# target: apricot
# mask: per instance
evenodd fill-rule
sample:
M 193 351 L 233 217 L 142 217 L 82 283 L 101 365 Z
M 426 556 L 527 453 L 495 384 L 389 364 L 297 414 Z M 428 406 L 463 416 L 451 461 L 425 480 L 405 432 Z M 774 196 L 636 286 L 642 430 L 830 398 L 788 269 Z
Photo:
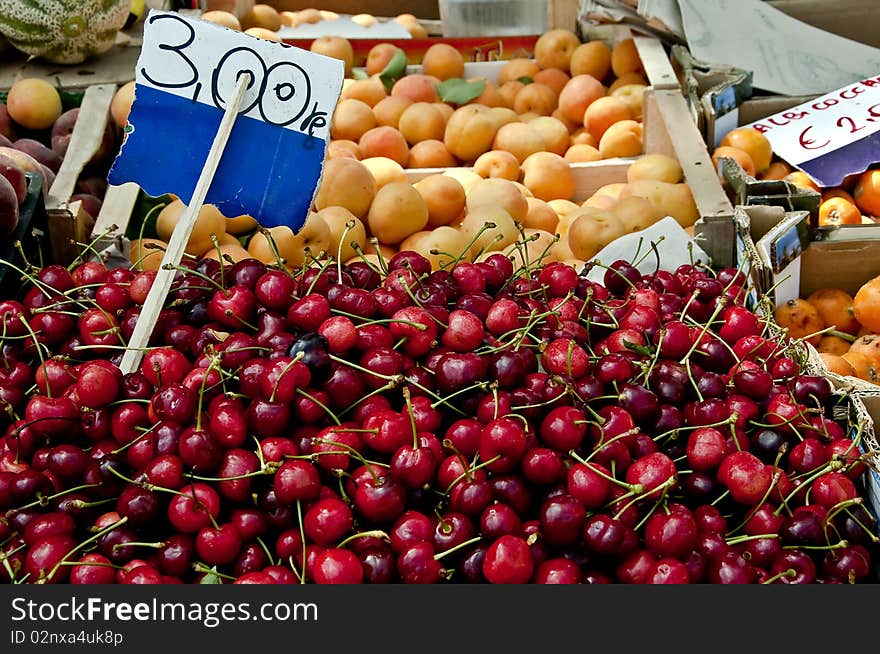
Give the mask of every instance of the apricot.
M 680 183 L 683 178 L 683 170 L 677 160 L 670 156 L 658 153 L 650 153 L 640 157 L 627 168 L 627 182 L 645 179 L 673 183 Z
M 225 233 L 226 219 L 219 211 L 215 205 L 205 204 L 200 208 L 184 251 L 196 257 L 212 246 L 211 236 L 219 237 Z M 186 207 L 184 203 L 178 199 L 168 204 L 160 211 L 156 221 L 156 232 L 159 239 L 168 242 Z
M 62 103 L 60 95 L 56 88 L 46 81 L 38 78 L 23 78 L 14 82 L 7 93 L 6 108 L 13 121 L 28 129 L 39 130 L 51 128 L 62 112 Z
M 392 245 L 399 243 L 408 236 L 425 228 L 428 223 L 428 213 L 427 206 L 420 193 L 407 182 L 392 182 L 379 189 L 368 214 L 367 221 L 370 233 L 382 243 Z
M 624 120 L 633 120 L 633 115 L 628 105 L 622 99 L 611 96 L 605 96 L 597 99 L 587 107 L 583 119 L 584 126 L 597 141 L 601 142 L 601 138 L 611 125 Z
M 341 206 L 351 211 L 353 215 L 362 219 L 366 216 L 377 190 L 375 179 L 367 167 L 360 162 L 349 158 L 334 158 L 325 162 L 322 176 L 314 202 L 316 209 L 320 210 L 328 206 Z
M 526 158 L 522 163 L 523 177 L 523 183 L 537 198 L 547 201 L 557 199 L 568 199 L 574 195 L 576 184 L 569 163 L 560 155 L 550 152 L 537 152 Z
M 249 242 L 247 249 L 251 256 L 267 263 L 274 263 L 276 260 L 275 251 L 287 267 L 296 269 L 327 252 L 330 246 L 330 231 L 326 222 L 316 213 L 310 213 L 301 229 L 295 233 L 287 225 L 274 227 L 255 233 Z
M 720 146 L 730 146 L 738 148 L 748 153 L 754 165 L 756 172 L 760 173 L 766 171 L 770 165 L 773 155 L 772 147 L 766 136 L 754 128 L 748 127 L 738 127 L 728 132 L 719 143 Z
M 534 44 L 534 53 L 535 61 L 541 69 L 556 68 L 567 72 L 574 52 L 581 44 L 580 40 L 575 33 L 567 29 L 551 29 L 540 36 Z
M 560 155 L 564 154 L 568 148 L 569 144 L 569 133 L 567 127 L 559 120 L 551 116 L 539 116 L 528 121 L 528 125 L 537 131 L 543 140 L 547 151 Z
M 428 37 L 427 29 L 419 23 L 415 22 L 405 23 L 404 26 L 406 30 L 410 33 L 411 38 L 416 39 L 424 39 Z
M 555 95 L 558 96 L 570 78 L 569 74 L 562 70 L 557 68 L 547 68 L 539 71 L 534 76 L 532 81 L 545 85 L 554 91 Z
M 320 10 L 311 7 L 303 9 L 298 12 L 300 20 L 304 23 L 311 24 L 315 24 L 325 19 Z
M 765 172 L 759 175 L 759 179 L 766 180 L 782 180 L 794 170 L 786 163 L 782 161 L 774 161 L 770 165 Z
M 618 78 L 629 73 L 644 73 L 644 68 L 636 47 L 634 39 L 629 38 L 613 44 L 611 55 L 611 68 L 614 75 Z
M 559 238 L 550 231 L 526 227 L 523 231 L 523 238 L 520 239 L 520 243 L 508 248 L 514 258 L 515 268 L 521 266 L 534 266 L 556 260 L 554 253 L 554 248 Z
M 372 14 L 366 13 L 359 13 L 351 16 L 351 21 L 363 27 L 368 28 L 376 23 L 376 18 Z
M 550 116 L 557 107 L 558 99 L 557 95 L 549 86 L 536 82 L 526 85 L 518 91 L 514 99 L 513 110 L 520 114 L 531 113 L 544 116 Z
M 147 238 L 141 239 L 134 239 L 130 241 L 129 255 L 133 270 L 140 271 L 158 270 L 164 257 L 164 253 L 167 248 L 167 242 L 159 239 Z
M 838 336 L 824 335 L 820 340 L 816 347 L 818 352 L 839 355 L 845 354 L 850 348 L 851 342 Z
M 594 213 L 587 213 L 577 216 L 571 223 L 568 230 L 568 244 L 572 253 L 576 258 L 586 261 L 591 259 L 610 243 L 627 233 L 626 228 L 621 220 L 612 214 L 605 212 L 598 212 Z
M 440 112 L 444 119 L 444 122 L 447 122 L 454 112 L 455 108 L 450 105 L 443 102 L 437 102 L 433 103 L 432 107 L 433 106 Z
M 366 73 L 371 76 L 381 73 L 387 66 L 400 48 L 391 43 L 380 43 L 371 47 L 367 54 L 365 65 Z
M 861 325 L 872 332 L 880 332 L 880 275 L 870 280 L 861 286 L 854 297 L 852 305 L 854 317 Z
M 611 58 L 612 50 L 605 42 L 594 40 L 579 45 L 572 54 L 570 64 L 570 71 L 572 76 L 577 75 L 588 74 L 600 81 L 606 80 L 611 69 Z
M 351 42 L 345 37 L 326 35 L 315 38 L 310 45 L 310 51 L 319 54 L 340 60 L 344 63 L 344 73 L 345 77 L 350 77 L 354 61 L 354 52 Z
M 417 232 L 401 243 L 401 251 L 408 250 L 414 250 L 429 260 L 434 270 L 439 270 L 449 266 L 461 258 L 470 260 L 469 241 L 468 236 L 458 229 L 447 226 L 441 226 L 433 229 Z
M 610 125 L 605 131 L 599 141 L 598 149 L 604 158 L 627 157 L 634 157 L 640 155 L 643 149 L 643 132 L 641 123 L 631 120 L 621 120 Z
M 842 356 L 843 353 L 824 352 L 820 350 L 819 356 L 825 366 L 831 372 L 843 376 L 857 376 L 855 367 L 847 359 Z
M 582 144 L 589 145 L 593 147 L 598 147 L 598 141 L 589 132 L 585 127 L 580 127 L 570 134 L 570 145 L 575 145 Z
M 471 256 L 475 258 L 487 251 L 500 251 L 516 242 L 520 235 L 514 220 L 509 213 L 499 206 L 491 205 L 483 205 L 473 209 L 469 208 L 461 224 L 460 229 L 467 239 L 467 243 L 472 243 L 470 250 Z
M 685 183 L 672 184 L 654 180 L 636 180 L 623 186 L 620 192 L 619 198 L 634 196 L 645 197 L 661 210 L 664 214 L 672 217 L 684 228 L 692 226 L 699 218 L 699 213 L 690 187 Z
M 498 129 L 494 120 L 489 114 L 489 109 L 480 105 L 466 105 L 456 109 L 447 122 L 444 137 L 444 142 L 449 151 L 457 158 L 464 162 L 473 162 L 482 154 L 491 149 Z
M 548 203 L 538 198 L 531 197 L 527 198 L 528 210 L 526 215 L 522 222 L 523 226 L 527 229 L 542 230 L 551 233 L 555 231 L 559 221 L 558 215 Z
M 812 190 L 818 192 L 822 191 L 817 184 L 805 173 L 799 170 L 794 170 L 785 176 L 783 180 L 790 183 L 799 188 L 805 190 Z
M 484 178 L 500 178 L 518 182 L 521 173 L 519 160 L 511 153 L 505 150 L 492 150 L 481 155 L 476 160 L 473 167 L 475 172 Z
M 812 345 L 818 345 L 822 335 L 818 334 L 824 327 L 822 319 L 815 307 L 804 299 L 794 298 L 776 308 L 774 315 L 777 324 L 784 329 L 789 337 L 793 339 L 805 339 Z
M 359 140 L 358 144 L 363 158 L 376 157 L 386 157 L 395 161 L 405 168 L 409 155 L 409 147 L 401 132 L 391 127 L 379 126 L 366 131 Z
M 497 131 L 491 149 L 509 151 L 521 163 L 531 154 L 546 150 L 546 145 L 542 136 L 535 128 L 528 124 L 516 122 L 512 122 L 504 125 Z
M 751 157 L 746 151 L 736 147 L 730 146 L 719 146 L 712 152 L 711 159 L 718 170 L 720 158 L 724 157 L 733 159 L 741 166 L 745 173 L 753 177 L 756 173 L 756 167 Z
M 563 156 L 565 160 L 571 163 L 581 163 L 597 161 L 602 158 L 601 154 L 598 149 L 590 145 L 584 144 L 574 144 L 567 148 Z
M 880 382 L 880 369 L 875 361 L 861 353 L 855 352 L 847 352 L 840 357 L 852 366 L 855 377 L 874 383 Z
M 111 101 L 110 112 L 112 118 L 117 127 L 121 129 L 125 127 L 134 100 L 135 86 L 135 82 L 132 80 L 120 86 L 116 91 Z
M 422 58 L 422 67 L 424 74 L 432 76 L 442 81 L 452 78 L 464 78 L 464 58 L 458 49 L 446 43 L 435 43 L 426 50 Z
M 445 132 L 446 122 L 445 118 L 433 103 L 421 102 L 415 102 L 406 108 L 400 116 L 398 129 L 405 139 L 411 145 L 429 139 L 441 140 Z
M 561 113 L 574 124 L 582 125 L 586 109 L 591 104 L 597 99 L 606 95 L 606 89 L 601 82 L 591 75 L 574 75 L 566 84 L 559 96 L 558 103 Z
M 497 90 L 502 101 L 503 106 L 513 109 L 515 103 L 516 97 L 520 91 L 526 87 L 526 84 L 518 80 L 511 80 L 501 85 Z
M 468 213 L 484 206 L 498 207 L 504 210 L 514 221 L 523 222 L 528 211 L 528 201 L 519 190 L 514 182 L 499 178 L 488 178 L 475 182 L 467 192 L 466 206 Z
M 875 169 L 866 171 L 859 176 L 858 180 L 853 189 L 852 195 L 859 209 L 866 214 L 880 218 L 880 170 Z
M 648 199 L 636 196 L 618 199 L 610 210 L 625 225 L 627 233 L 643 230 L 653 225 L 664 217 L 665 213 Z
M 247 234 L 255 230 L 258 226 L 257 222 L 252 216 L 245 214 L 232 217 L 226 219 L 225 230 L 227 234 L 238 235 Z
M 435 77 L 425 74 L 415 73 L 403 76 L 395 82 L 391 90 L 391 96 L 396 97 L 404 97 L 414 102 L 425 102 L 432 103 L 438 100 L 437 92 L 435 86 L 441 81 Z
M 414 104 L 408 98 L 387 96 L 379 101 L 372 109 L 377 126 L 387 126 L 399 129 L 399 121 L 405 109 Z
M 220 261 L 227 266 L 230 262 L 234 264 L 245 259 L 252 258 L 252 255 L 237 241 L 234 243 L 225 243 L 218 246 L 220 247 L 211 247 L 205 252 L 199 255 L 199 259 L 211 259 Z
M 647 87 L 643 84 L 626 84 L 614 89 L 609 89 L 608 95 L 624 102 L 630 110 L 633 119 L 640 121 L 643 119 L 644 100 L 644 92 Z
M 379 78 L 374 76 L 367 79 L 353 80 L 344 86 L 340 95 L 340 99 L 351 98 L 360 100 L 373 108 L 379 101 L 388 96 L 385 87 Z
M 362 157 L 357 143 L 353 141 L 344 139 L 338 139 L 336 140 L 331 140 L 328 144 L 326 152 L 326 158 L 329 159 L 344 157 L 358 160 Z
M 822 201 L 819 207 L 818 222 L 819 227 L 828 226 L 857 225 L 862 223 L 862 214 L 860 210 L 853 202 L 842 197 L 831 197 Z
M 525 58 L 519 57 L 508 60 L 501 68 L 498 73 L 498 78 L 497 82 L 499 86 L 503 85 L 507 82 L 523 78 L 527 78 L 531 80 L 540 72 L 541 68 L 535 61 Z
M 259 3 L 253 5 L 240 19 L 241 27 L 246 30 L 255 27 L 277 32 L 282 26 L 280 15 L 276 9 L 268 4 Z
M 458 162 L 448 149 L 442 140 L 434 139 L 429 139 L 418 142 L 410 148 L 410 156 L 408 162 L 408 167 L 413 169 L 418 168 L 444 168 L 457 166 Z
M 211 10 L 201 13 L 199 18 L 222 26 L 237 31 L 242 31 L 241 23 L 234 13 L 222 10 Z
M 643 73 L 628 73 L 621 76 L 617 76 L 608 88 L 608 94 L 611 94 L 622 87 L 630 85 L 648 86 L 648 82 Z
M 470 101 L 466 104 L 477 104 L 489 107 L 499 107 L 504 105 L 502 97 L 497 86 L 491 81 L 484 77 L 473 77 L 466 80 L 470 82 L 481 81 L 484 83 L 484 88 L 480 95 Z
M 340 101 L 335 108 L 331 124 L 330 134 L 333 139 L 343 139 L 357 142 L 364 133 L 377 126 L 372 108 L 364 102 L 356 99 L 348 98 Z
M 406 181 L 406 174 L 402 166 L 397 162 L 389 158 L 380 156 L 361 159 L 361 163 L 369 170 L 375 181 L 377 190 L 389 183 Z
M 580 205 L 584 208 L 596 208 L 605 211 L 612 211 L 619 201 L 618 197 L 600 193 L 595 193 Z
M 451 177 L 460 183 L 467 194 L 473 185 L 483 179 L 471 169 L 467 168 L 451 168 L 444 171 L 442 174 Z
M 353 243 L 362 251 L 367 241 L 366 229 L 362 221 L 357 218 L 349 211 L 343 207 L 327 207 L 316 213 L 327 225 L 330 235 L 330 242 L 328 246 L 328 253 L 338 261 L 346 261 L 357 255 L 357 251 Z
M 261 27 L 251 27 L 244 30 L 244 34 L 245 34 L 268 41 L 278 42 L 282 41 L 281 37 L 274 31 Z
M 428 226 L 432 228 L 451 224 L 458 221 L 464 211 L 466 203 L 466 197 L 465 190 L 461 183 L 451 176 L 440 174 L 434 174 L 421 179 L 413 185 L 422 197 L 428 209 Z

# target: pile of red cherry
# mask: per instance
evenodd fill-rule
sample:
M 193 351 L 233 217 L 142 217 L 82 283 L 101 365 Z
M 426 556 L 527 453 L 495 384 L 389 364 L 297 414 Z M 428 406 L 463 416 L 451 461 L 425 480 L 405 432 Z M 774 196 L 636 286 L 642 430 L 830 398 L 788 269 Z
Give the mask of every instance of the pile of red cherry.
M 207 260 L 182 264 L 139 372 L 123 375 L 117 366 L 156 273 L 109 270 L 97 262 L 34 271 L 19 300 L 1 301 L 2 347 L 0 358 L 0 580 L 17 583 L 849 583 L 875 581 L 876 530 L 861 484 L 869 457 L 831 412 L 841 400 L 824 377 L 804 373 L 790 344 L 772 336 L 768 324 L 743 305 L 745 279 L 739 271 L 691 265 L 645 275 L 623 260 L 606 267 L 602 284 L 559 262 L 517 271 L 503 254 L 438 272 L 418 253 L 401 252 L 381 272 L 365 263 L 317 262 L 296 274 L 252 260 L 223 264 Z

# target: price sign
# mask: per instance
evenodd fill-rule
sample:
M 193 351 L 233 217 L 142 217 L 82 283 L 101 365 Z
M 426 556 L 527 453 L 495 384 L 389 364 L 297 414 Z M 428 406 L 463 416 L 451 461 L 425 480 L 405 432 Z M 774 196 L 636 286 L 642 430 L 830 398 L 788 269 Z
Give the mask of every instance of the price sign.
M 821 186 L 826 187 L 839 185 L 847 175 L 862 172 L 869 166 L 880 161 L 880 75 L 847 86 L 749 125 L 761 132 L 769 139 L 775 153 L 789 163 L 806 173 Z
M 136 66 L 135 95 L 123 144 L 107 180 L 112 184 L 136 182 L 150 195 L 175 194 L 188 204 L 230 99 L 241 76 L 249 80 L 232 130 L 205 200 L 230 217 L 248 213 L 264 226 L 289 225 L 295 232 L 304 224 L 321 174 L 332 115 L 341 90 L 344 68 L 343 62 L 284 44 L 267 41 L 208 22 L 171 12 L 151 11 L 146 21 L 142 49 Z

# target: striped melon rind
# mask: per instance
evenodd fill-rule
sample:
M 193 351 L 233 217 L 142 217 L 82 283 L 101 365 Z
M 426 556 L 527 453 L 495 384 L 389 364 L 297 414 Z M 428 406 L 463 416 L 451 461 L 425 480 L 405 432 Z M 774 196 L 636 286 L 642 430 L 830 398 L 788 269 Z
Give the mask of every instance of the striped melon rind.
M 0 33 L 16 48 L 28 54 L 58 64 L 75 64 L 107 51 L 114 45 L 117 32 L 123 27 L 129 14 L 130 0 L 4 0 L 0 5 Z

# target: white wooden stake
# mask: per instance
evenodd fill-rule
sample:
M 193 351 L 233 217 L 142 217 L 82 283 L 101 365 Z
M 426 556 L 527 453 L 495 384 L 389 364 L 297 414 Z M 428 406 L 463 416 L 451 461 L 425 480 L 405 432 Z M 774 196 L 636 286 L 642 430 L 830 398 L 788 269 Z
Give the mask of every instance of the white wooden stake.
M 204 202 L 236 119 L 250 79 L 250 75 L 244 74 L 239 76 L 235 90 L 228 104 L 197 182 L 191 200 L 174 229 L 153 283 L 145 301 L 120 365 L 123 374 L 134 372 L 139 368 L 141 360 L 169 291 L 176 272 L 175 268 L 180 263 L 200 209 Z

